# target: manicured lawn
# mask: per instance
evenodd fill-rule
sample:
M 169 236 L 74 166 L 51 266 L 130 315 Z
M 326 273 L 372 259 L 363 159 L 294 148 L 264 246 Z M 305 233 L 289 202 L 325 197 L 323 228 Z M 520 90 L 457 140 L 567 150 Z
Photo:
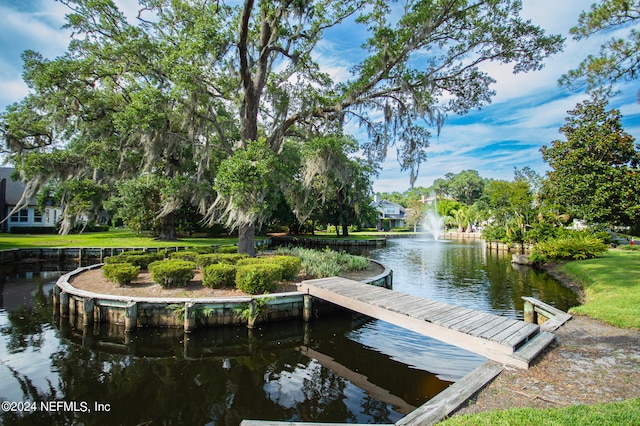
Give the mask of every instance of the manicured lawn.
M 127 230 L 112 230 L 107 232 L 102 232 L 66 235 L 33 235 L 11 234 L 0 234 L 0 250 L 16 248 L 43 247 L 153 247 L 214 245 L 237 244 L 237 238 L 182 238 L 177 241 L 158 241 L 151 237 L 139 235 Z
M 556 409 L 522 409 L 522 408 L 488 412 L 472 415 L 456 416 L 437 424 L 445 426 L 467 426 L 524 425 L 597 425 L 601 426 L 634 425 L 640 424 L 640 399 L 633 399 L 620 402 L 605 404 L 598 404 L 590 406 L 582 405 Z
M 583 285 L 586 297 L 585 304 L 571 309 L 571 313 L 582 314 L 622 328 L 640 328 L 640 317 L 639 313 L 640 301 L 640 251 L 610 250 L 600 258 L 588 260 L 569 262 L 563 267 L 563 271 L 573 279 Z

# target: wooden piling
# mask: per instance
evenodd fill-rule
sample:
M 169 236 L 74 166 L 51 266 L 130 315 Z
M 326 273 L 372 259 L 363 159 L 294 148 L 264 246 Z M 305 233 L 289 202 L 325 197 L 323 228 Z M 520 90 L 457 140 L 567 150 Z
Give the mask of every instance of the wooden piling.
M 303 320 L 308 322 L 311 318 L 312 314 L 312 296 L 306 293 L 303 297 Z
M 137 328 L 137 302 L 128 302 L 125 308 L 125 332 L 129 332 Z
M 93 324 L 94 316 L 94 312 L 95 300 L 92 298 L 86 297 L 88 298 L 84 298 L 84 302 L 83 325 L 85 328 Z

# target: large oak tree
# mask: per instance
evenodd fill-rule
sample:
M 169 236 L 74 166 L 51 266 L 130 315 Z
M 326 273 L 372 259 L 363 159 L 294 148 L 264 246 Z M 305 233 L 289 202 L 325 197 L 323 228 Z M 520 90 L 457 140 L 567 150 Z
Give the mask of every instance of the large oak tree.
M 520 17 L 521 2 L 517 0 L 409 0 L 401 2 L 382 0 L 269 0 L 220 1 L 193 0 L 142 0 L 139 15 L 128 19 L 108 0 L 63 0 L 72 9 L 67 21 L 75 36 L 63 60 L 85 65 L 82 72 L 68 75 L 69 83 L 55 88 L 63 93 L 68 87 L 81 86 L 83 93 L 106 88 L 119 96 L 114 110 L 128 112 L 118 115 L 124 125 L 111 135 L 121 147 L 141 153 L 146 169 L 160 171 L 168 177 L 194 163 L 193 178 L 221 191 L 198 194 L 201 206 L 211 220 L 222 220 L 239 229 L 239 251 L 253 253 L 254 224 L 265 216 L 258 206 L 246 204 L 245 200 L 263 200 L 274 185 L 270 178 L 247 186 L 221 182 L 238 163 L 263 169 L 273 162 L 271 154 L 254 159 L 242 152 L 255 144 L 267 147 L 278 157 L 286 143 L 303 144 L 317 135 L 340 133 L 347 122 L 365 127 L 369 137 L 360 148 L 373 159 L 384 159 L 389 148 L 395 148 L 402 169 L 409 171 L 412 185 L 425 158 L 432 129 L 438 131 L 448 113 L 463 113 L 489 103 L 494 93 L 491 87 L 494 79 L 480 68 L 484 62 L 513 63 L 514 73 L 539 69 L 544 58 L 561 50 L 562 37 L 545 35 L 542 29 Z M 361 49 L 361 60 L 353 58 L 350 78 L 336 82 L 323 68 L 316 50 L 326 31 L 347 26 L 368 36 Z M 158 113 L 140 108 L 139 118 L 146 126 L 135 126 L 135 110 L 130 108 L 131 99 L 141 99 L 137 106 L 157 105 Z M 48 117 L 60 111 L 49 104 L 39 112 Z M 15 146 L 20 132 L 4 128 Z M 219 176 L 211 168 L 212 159 L 221 159 Z M 38 96 L 47 97 L 47 90 L 41 90 Z M 72 105 L 83 105 L 82 96 Z

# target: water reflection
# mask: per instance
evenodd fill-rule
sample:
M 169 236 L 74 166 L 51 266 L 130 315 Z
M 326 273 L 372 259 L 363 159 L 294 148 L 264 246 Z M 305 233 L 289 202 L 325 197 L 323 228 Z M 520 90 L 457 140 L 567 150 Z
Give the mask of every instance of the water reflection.
M 362 423 L 392 423 L 450 384 L 425 371 L 417 370 L 353 341 L 348 335 L 371 321 L 365 318 L 348 315 L 307 324 L 300 321 L 266 326 L 252 331 L 240 326 L 201 330 L 185 335 L 179 330 L 140 330 L 128 335 L 120 326 L 106 325 L 90 330 L 76 328 L 61 318 L 56 330 L 49 299 L 37 290 L 34 298 L 43 302 L 0 313 L 0 399 L 10 401 L 52 401 L 59 400 L 108 404 L 109 413 L 79 411 L 2 413 L 3 424 L 141 424 L 160 423 L 237 425 L 245 418 L 281 420 L 353 422 Z M 20 336 L 19 344 L 13 343 L 14 336 Z M 43 289 L 40 284 L 30 288 Z
M 534 296 L 564 311 L 578 304 L 576 295 L 547 274 L 530 267 L 514 265 L 510 262 L 510 254 L 502 252 L 488 251 L 482 242 L 470 240 L 456 240 L 444 242 L 430 242 L 417 239 L 390 239 L 386 248 L 373 250 L 369 256 L 388 265 L 394 272 L 394 290 L 416 295 L 430 299 L 514 318 L 521 319 L 523 306 L 522 296 Z
M 94 402 L 108 404 L 110 412 L 55 411 L 0 414 L 3 424 L 147 424 L 156 423 L 235 425 L 244 419 L 366 423 L 393 423 L 483 362 L 483 358 L 384 322 L 351 315 L 311 322 L 291 321 L 270 325 L 251 331 L 241 326 L 199 330 L 187 335 L 176 329 L 142 329 L 126 334 L 122 326 L 103 324 L 84 329 L 61 318 L 54 318 L 50 298 L 51 283 L 61 272 L 51 271 L 3 270 L 0 279 L 0 401 L 85 401 L 93 409 Z M 486 251 L 481 244 L 470 242 L 427 243 L 414 240 L 391 240 L 388 248 L 371 250 L 370 255 L 394 269 L 394 290 L 517 318 L 522 317 L 521 295 L 535 296 L 564 310 L 576 302 L 574 294 L 535 269 L 513 267 L 506 256 Z

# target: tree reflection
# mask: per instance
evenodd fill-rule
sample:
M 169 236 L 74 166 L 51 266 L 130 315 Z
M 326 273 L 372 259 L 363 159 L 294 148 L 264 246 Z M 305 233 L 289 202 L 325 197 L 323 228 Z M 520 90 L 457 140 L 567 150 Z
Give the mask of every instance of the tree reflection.
M 10 323 L 0 328 L 0 333 L 8 337 L 6 346 L 9 353 L 14 353 L 24 351 L 29 348 L 37 349 L 41 347 L 43 342 L 43 334 L 45 325 L 50 321 L 51 315 L 51 309 L 48 296 L 44 293 L 42 283 L 39 283 L 35 289 L 32 306 L 22 306 L 6 314 Z

